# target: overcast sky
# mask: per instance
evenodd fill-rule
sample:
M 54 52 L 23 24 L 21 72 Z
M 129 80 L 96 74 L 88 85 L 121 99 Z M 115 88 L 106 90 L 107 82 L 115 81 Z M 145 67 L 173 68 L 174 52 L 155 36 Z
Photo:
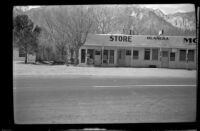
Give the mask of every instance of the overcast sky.
M 193 4 L 143 4 L 139 6 L 149 8 L 156 9 L 160 9 L 163 13 L 168 14 L 179 12 L 186 12 L 195 11 L 195 8 Z M 38 6 L 29 6 L 29 8 L 36 8 L 40 6 Z
M 144 4 L 139 6 L 143 7 L 156 9 L 160 9 L 163 13 L 168 14 L 179 12 L 186 12 L 195 11 L 195 8 L 193 4 Z

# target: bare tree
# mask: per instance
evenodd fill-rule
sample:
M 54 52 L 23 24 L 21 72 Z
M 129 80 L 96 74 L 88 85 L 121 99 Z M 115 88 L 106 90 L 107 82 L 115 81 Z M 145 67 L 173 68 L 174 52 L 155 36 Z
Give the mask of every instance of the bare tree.
M 116 17 L 112 14 L 114 13 L 112 8 L 109 6 L 104 6 L 99 5 L 92 7 L 94 8 L 93 11 L 94 9 L 93 14 L 94 22 L 93 27 L 93 31 L 96 33 L 100 33 L 104 34 L 109 33 L 111 32 L 114 24 L 116 23 L 114 19 Z
M 48 28 L 48 32 L 50 36 L 49 39 L 50 37 L 51 41 L 55 44 L 55 47 L 56 57 L 54 61 L 64 61 L 65 63 L 67 62 L 66 59 L 66 49 L 67 39 L 68 39 L 64 33 L 63 32 L 58 25 L 57 21 L 54 18 L 54 20 L 47 18 L 49 17 L 44 16 L 44 19 Z
M 86 39 L 91 27 L 93 22 L 92 19 L 92 9 L 84 6 L 73 6 L 73 9 L 69 9 L 67 14 L 60 14 L 60 17 L 62 17 L 62 19 L 58 19 L 58 20 L 60 24 L 57 25 L 58 29 L 67 37 L 66 41 L 68 44 L 69 50 L 71 51 L 72 57 L 75 54 L 75 64 L 78 64 L 78 62 L 79 48 L 85 43 Z M 62 11 L 65 12 L 67 11 Z M 72 52 L 76 52 L 74 53 Z

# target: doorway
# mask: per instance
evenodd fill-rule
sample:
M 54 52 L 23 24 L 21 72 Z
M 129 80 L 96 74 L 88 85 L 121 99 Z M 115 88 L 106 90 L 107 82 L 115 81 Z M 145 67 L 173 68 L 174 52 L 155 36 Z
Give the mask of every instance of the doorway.
M 162 51 L 161 63 L 161 67 L 164 68 L 168 68 L 169 66 L 169 52 L 167 51 Z
M 131 66 L 131 50 L 126 50 L 125 59 L 125 66 Z
M 126 65 L 125 60 L 125 51 L 127 50 L 123 49 L 118 49 L 117 52 L 117 65 L 120 66 L 125 66 Z

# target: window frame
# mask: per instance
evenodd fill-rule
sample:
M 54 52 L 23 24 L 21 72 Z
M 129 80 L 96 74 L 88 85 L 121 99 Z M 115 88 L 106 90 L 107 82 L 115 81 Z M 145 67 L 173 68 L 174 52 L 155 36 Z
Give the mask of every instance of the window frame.
M 114 50 L 109 50 L 109 64 L 114 64 Z M 113 52 L 111 53 L 111 52 Z M 111 55 L 111 54 L 113 54 Z M 112 61 L 111 60 L 112 60 Z
M 179 61 L 184 62 L 186 62 L 187 53 L 186 49 L 180 49 L 179 52 Z M 182 58 L 181 55 L 181 51 L 184 51 L 185 52 L 185 56 L 184 60 L 180 59 Z
M 86 49 L 81 49 L 81 63 L 85 63 L 86 61 Z M 84 55 L 83 53 L 84 51 Z
M 191 49 L 189 49 L 187 55 L 187 61 L 190 62 L 194 62 L 195 60 L 195 50 Z M 193 60 L 189 59 L 189 51 L 193 51 L 193 55 L 192 59 Z
M 159 60 L 159 49 L 157 48 L 152 48 L 152 52 L 151 57 L 152 55 L 152 60 L 157 61 Z M 154 55 L 152 54 L 156 53 L 153 51 L 157 50 L 157 58 L 155 60 L 154 57 L 153 58 Z
M 126 50 L 126 56 L 131 56 L 131 50 Z M 128 53 L 127 54 L 127 52 L 128 52 Z
M 170 52 L 170 61 L 175 61 L 176 59 L 176 53 L 174 52 Z M 172 57 L 172 54 L 174 54 L 174 57 Z M 172 58 L 173 58 L 173 59 L 172 60 Z
M 97 50 L 95 50 L 95 55 L 101 55 L 101 51 Z
M 133 50 L 133 59 L 137 60 L 139 57 L 139 51 L 137 50 Z M 134 55 L 134 52 L 137 52 L 137 55 Z
M 151 58 L 151 49 L 147 48 L 144 50 L 144 60 L 148 60 L 152 59 Z M 149 52 L 149 54 L 148 59 L 146 59 L 146 53 Z

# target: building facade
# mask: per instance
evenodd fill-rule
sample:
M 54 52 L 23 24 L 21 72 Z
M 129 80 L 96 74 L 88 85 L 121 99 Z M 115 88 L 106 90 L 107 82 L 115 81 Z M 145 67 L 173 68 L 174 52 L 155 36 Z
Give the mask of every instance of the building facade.
M 87 40 L 83 46 L 79 50 L 79 66 L 100 66 L 113 67 L 111 66 L 120 67 L 148 67 L 169 68 L 196 69 L 197 65 L 197 38 L 194 36 L 165 36 L 161 35 L 157 36 L 133 35 L 111 34 L 88 34 Z
M 25 55 L 24 51 L 18 48 L 13 48 L 13 60 L 16 61 L 24 61 L 25 59 Z M 30 62 L 35 62 L 36 56 L 35 54 L 28 54 L 27 57 L 27 61 Z

